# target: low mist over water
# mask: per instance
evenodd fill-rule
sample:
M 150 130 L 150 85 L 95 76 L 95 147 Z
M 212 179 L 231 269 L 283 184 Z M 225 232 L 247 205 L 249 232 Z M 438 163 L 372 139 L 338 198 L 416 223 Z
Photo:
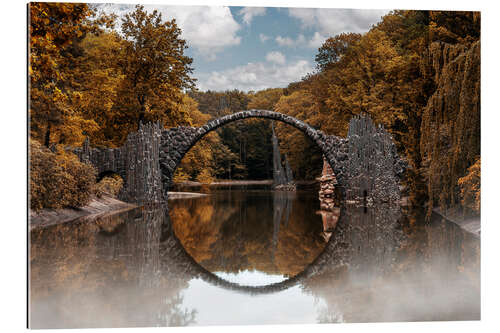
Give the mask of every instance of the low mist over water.
M 452 320 L 480 320 L 480 241 L 447 221 L 436 218 L 429 224 L 414 222 L 412 227 L 399 208 L 387 205 L 368 208 L 343 207 L 333 233 L 324 233 L 316 192 L 279 193 L 265 188 L 244 190 L 232 187 L 215 189 L 209 196 L 171 201 L 167 207 L 141 208 L 93 221 L 80 221 L 31 231 L 30 323 L 33 328 L 57 328 L 258 324 Z

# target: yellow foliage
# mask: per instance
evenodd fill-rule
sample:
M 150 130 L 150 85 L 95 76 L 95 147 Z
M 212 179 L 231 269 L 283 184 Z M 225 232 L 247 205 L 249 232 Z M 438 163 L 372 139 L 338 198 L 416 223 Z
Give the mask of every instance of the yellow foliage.
M 123 179 L 119 176 L 115 174 L 111 176 L 105 177 L 93 187 L 93 191 L 96 196 L 100 198 L 104 194 L 106 194 L 113 197 L 117 197 L 123 185 Z
M 210 170 L 206 169 L 203 169 L 198 175 L 196 178 L 197 181 L 201 183 L 208 184 L 213 182 L 214 178 L 211 173 Z
M 271 88 L 263 90 L 257 92 L 252 95 L 250 100 L 248 103 L 248 109 L 255 109 L 274 110 L 274 107 L 279 100 L 283 93 L 283 89 L 279 88 Z
M 173 180 L 176 183 L 181 183 L 190 179 L 190 175 L 185 172 L 182 167 L 178 167 L 174 175 Z
M 458 179 L 458 184 L 460 189 L 461 203 L 464 208 L 469 209 L 476 213 L 480 213 L 481 195 L 481 159 L 479 158 L 472 166 L 467 169 L 467 174 L 463 177 Z
M 76 155 L 60 150 L 56 153 L 53 153 L 38 142 L 34 140 L 30 140 L 30 205 L 31 209 L 37 210 L 45 208 L 79 207 L 88 203 L 91 197 L 92 191 L 92 187 L 95 182 L 95 171 L 92 166 L 82 163 L 78 159 Z
M 319 147 L 304 134 L 292 126 L 277 121 L 276 126 L 276 130 L 280 145 L 281 153 L 286 155 L 291 167 L 295 174 L 295 178 L 306 179 L 312 179 L 318 176 L 321 171 L 321 152 Z M 298 90 L 287 96 L 282 96 L 275 106 L 275 111 L 292 116 L 304 121 L 313 126 L 320 128 L 322 124 L 321 119 L 320 106 L 312 94 L 305 90 Z

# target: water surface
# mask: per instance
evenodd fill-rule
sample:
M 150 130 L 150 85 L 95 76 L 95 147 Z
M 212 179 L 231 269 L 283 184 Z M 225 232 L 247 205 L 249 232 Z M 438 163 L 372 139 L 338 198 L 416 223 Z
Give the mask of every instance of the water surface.
M 436 218 L 429 225 L 414 221 L 412 225 L 399 208 L 387 205 L 368 208 L 358 207 L 343 207 L 334 232 L 324 233 L 316 192 L 299 191 L 295 193 L 275 192 L 265 188 L 221 188 L 211 190 L 210 196 L 170 201 L 168 210 L 164 207 L 141 208 L 93 221 L 82 220 L 32 231 L 30 255 L 30 325 L 34 328 L 59 328 L 261 324 L 452 320 L 472 320 L 480 318 L 479 240 L 449 222 Z

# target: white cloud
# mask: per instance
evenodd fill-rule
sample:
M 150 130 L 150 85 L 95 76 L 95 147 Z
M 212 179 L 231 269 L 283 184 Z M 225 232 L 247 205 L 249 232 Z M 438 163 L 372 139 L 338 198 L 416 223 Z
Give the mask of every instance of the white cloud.
M 261 16 L 265 15 L 266 11 L 266 8 L 262 7 L 243 7 L 238 13 L 239 15 L 243 15 L 243 21 L 248 25 L 250 24 L 254 16 Z
M 306 40 L 304 36 L 305 35 L 299 34 L 299 36 L 295 40 L 289 37 L 283 37 L 279 35 L 275 38 L 276 42 L 281 46 L 293 47 L 304 46 L 306 45 Z
M 301 8 L 288 8 L 289 15 L 300 20 L 302 24 L 302 29 L 312 28 L 317 30 L 321 35 L 330 37 L 343 32 L 349 32 L 360 33 L 368 31 L 372 25 L 378 22 L 383 15 L 387 14 L 389 10 L 348 9 L 341 9 L 323 8 L 319 9 Z
M 189 47 L 192 47 L 207 59 L 214 60 L 217 53 L 221 52 L 224 48 L 240 44 L 242 38 L 236 35 L 241 27 L 234 19 L 228 6 L 162 6 L 144 5 L 145 10 L 151 12 L 156 8 L 162 15 L 163 20 L 170 20 L 175 18 L 178 25 L 182 31 L 182 38 L 186 40 Z M 118 23 L 125 14 L 134 10 L 135 6 L 131 5 L 117 4 L 105 4 L 98 7 L 108 13 L 113 12 L 119 16 Z
M 308 46 L 311 48 L 317 49 L 318 48 L 323 44 L 328 37 L 324 36 L 318 32 L 317 33 L 316 31 L 310 41 L 309 39 Z
M 214 90 L 218 91 L 230 89 L 238 89 L 244 91 L 248 91 L 252 90 L 256 91 L 273 87 L 285 87 L 290 83 L 299 80 L 314 69 L 308 61 L 304 60 L 299 60 L 294 62 L 286 64 L 284 63 L 280 64 L 275 62 L 257 62 L 220 71 L 213 71 L 209 73 L 199 73 L 196 75 L 198 79 L 198 88 L 201 90 Z
M 302 34 L 298 34 L 297 40 L 289 37 L 283 37 L 278 35 L 275 39 L 279 46 L 291 47 L 292 48 L 303 47 L 303 48 L 307 47 L 315 49 L 319 48 L 324 42 L 328 37 L 324 35 L 317 31 L 316 31 L 312 37 L 308 39 Z
M 270 37 L 262 33 L 260 33 L 259 36 L 259 38 L 263 43 L 270 39 Z
M 273 51 L 266 54 L 266 60 L 270 62 L 273 62 L 277 64 L 283 65 L 286 63 L 286 59 L 284 55 L 281 52 L 277 51 Z

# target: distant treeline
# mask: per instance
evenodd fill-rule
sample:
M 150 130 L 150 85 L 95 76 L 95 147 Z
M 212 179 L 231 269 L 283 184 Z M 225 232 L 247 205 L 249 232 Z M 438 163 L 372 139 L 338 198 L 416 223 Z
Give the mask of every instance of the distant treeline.
M 413 204 L 421 206 L 464 207 L 471 212 L 480 211 L 480 14 L 475 12 L 419 11 L 392 11 L 365 34 L 345 33 L 328 38 L 315 55 L 316 71 L 287 87 L 247 93 L 235 90 L 199 92 L 192 76 L 192 59 L 183 54 L 187 46 L 175 21 L 164 21 L 158 12 L 147 13 L 141 5 L 122 19 L 120 33 L 115 31 L 115 15 L 97 15 L 95 5 L 71 3 L 30 3 L 29 108 L 31 138 L 48 147 L 54 145 L 80 145 L 87 135 L 93 146 L 121 146 L 129 132 L 136 131 L 140 122 L 161 121 L 165 127 L 202 125 L 212 118 L 251 108 L 269 109 L 296 117 L 329 134 L 346 136 L 349 119 L 364 112 L 386 127 L 394 137 L 399 151 L 408 161 L 411 168 L 405 181 Z M 208 135 L 189 152 L 176 174 L 176 180 L 188 179 L 209 182 L 215 178 L 248 179 L 271 178 L 272 155 L 270 121 L 249 119 L 228 125 Z M 284 124 L 276 124 L 282 153 L 286 154 L 297 180 L 318 177 L 322 162 L 320 150 L 300 132 Z

